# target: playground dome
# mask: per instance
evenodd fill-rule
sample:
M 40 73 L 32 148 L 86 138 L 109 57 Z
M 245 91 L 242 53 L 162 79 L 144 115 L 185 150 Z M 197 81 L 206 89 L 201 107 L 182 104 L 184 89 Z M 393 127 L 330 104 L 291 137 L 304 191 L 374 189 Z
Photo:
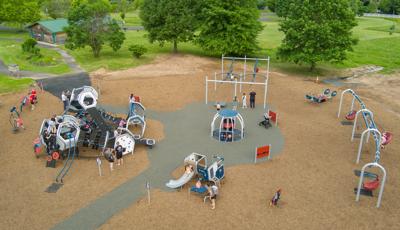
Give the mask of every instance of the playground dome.
M 239 141 L 239 140 L 243 139 L 244 135 L 244 122 L 242 117 L 237 111 L 233 110 L 226 109 L 220 111 L 215 114 L 211 124 L 211 136 L 220 141 L 227 142 Z

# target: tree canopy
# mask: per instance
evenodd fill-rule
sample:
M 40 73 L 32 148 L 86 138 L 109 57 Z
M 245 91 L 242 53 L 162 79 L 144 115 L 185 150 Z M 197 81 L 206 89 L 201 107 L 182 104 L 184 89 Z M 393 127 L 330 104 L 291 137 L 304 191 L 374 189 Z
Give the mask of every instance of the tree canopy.
M 36 21 L 40 19 L 40 9 L 39 5 L 38 0 L 0 0 L 0 22 L 11 22 L 16 23 L 23 24 Z
M 197 42 L 204 49 L 215 53 L 219 53 L 237 55 L 243 55 L 253 53 L 258 48 L 257 43 L 257 37 L 262 29 L 262 24 L 258 21 L 259 17 L 259 12 L 257 9 L 257 0 L 227 0 L 223 1 L 217 0 L 204 0 L 201 7 L 202 9 L 199 15 L 201 23 L 199 28 L 199 32 Z
M 67 16 L 67 13 L 71 5 L 71 0 L 46 0 L 42 3 L 42 7 L 44 11 L 45 12 L 51 17 L 55 19 L 58 18 L 63 18 Z
M 196 5 L 198 1 L 194 0 L 144 0 L 140 13 L 140 17 L 142 20 L 142 24 L 148 32 L 148 37 L 150 42 L 159 42 L 161 46 L 166 42 L 173 42 L 173 51 L 177 52 L 179 42 L 185 42 L 193 40 L 194 34 L 196 30 L 197 23 L 196 18 Z
M 356 26 L 355 15 L 349 4 L 348 0 L 294 0 L 295 4 L 290 4 L 286 19 L 281 22 L 280 29 L 285 35 L 281 45 L 278 49 L 278 57 L 284 60 L 292 61 L 298 64 L 306 63 L 310 65 L 310 70 L 314 70 L 317 63 L 322 61 L 333 62 L 340 62 L 346 58 L 346 52 L 352 50 L 352 46 L 356 44 L 356 40 L 352 36 L 352 28 Z
M 98 58 L 103 45 L 107 43 L 116 51 L 121 48 L 122 43 L 125 39 L 125 35 L 115 19 L 111 18 L 110 13 L 111 8 L 109 2 L 105 0 L 85 0 L 80 2 L 73 2 L 72 6 L 68 14 L 68 18 L 69 26 L 65 30 L 67 34 L 67 37 L 65 46 L 70 49 L 82 48 L 86 46 L 91 47 L 94 56 Z

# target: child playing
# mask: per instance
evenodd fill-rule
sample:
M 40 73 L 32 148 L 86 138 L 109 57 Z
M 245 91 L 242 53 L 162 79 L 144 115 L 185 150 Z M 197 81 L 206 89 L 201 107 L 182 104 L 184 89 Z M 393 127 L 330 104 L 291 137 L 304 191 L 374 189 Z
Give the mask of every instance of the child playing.
M 117 165 L 123 165 L 123 153 L 124 151 L 122 145 L 120 145 L 117 141 L 116 145 L 117 145 L 115 149 L 117 161 Z
M 242 108 L 247 108 L 247 97 L 245 93 L 243 93 L 242 98 Z
M 280 198 L 281 193 L 281 189 L 278 189 L 274 195 L 270 202 L 270 206 L 275 205 L 273 206 L 277 206 L 278 202 Z
M 233 110 L 237 110 L 238 103 L 237 99 L 237 95 L 236 97 L 235 95 L 232 103 Z
M 104 153 L 104 155 L 106 159 L 109 163 L 110 167 L 110 171 L 113 171 L 113 166 L 115 157 L 114 156 L 113 152 L 111 148 L 107 148 Z

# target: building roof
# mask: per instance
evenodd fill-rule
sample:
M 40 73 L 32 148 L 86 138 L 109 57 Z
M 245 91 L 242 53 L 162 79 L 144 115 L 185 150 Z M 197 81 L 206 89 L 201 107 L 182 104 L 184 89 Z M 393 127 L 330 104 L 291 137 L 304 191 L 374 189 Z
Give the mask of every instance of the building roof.
M 58 19 L 50 20 L 44 20 L 38 21 L 28 26 L 29 28 L 37 24 L 41 25 L 42 26 L 48 30 L 49 32 L 54 33 L 62 32 L 65 26 L 66 27 L 69 25 L 67 19 L 61 18 Z

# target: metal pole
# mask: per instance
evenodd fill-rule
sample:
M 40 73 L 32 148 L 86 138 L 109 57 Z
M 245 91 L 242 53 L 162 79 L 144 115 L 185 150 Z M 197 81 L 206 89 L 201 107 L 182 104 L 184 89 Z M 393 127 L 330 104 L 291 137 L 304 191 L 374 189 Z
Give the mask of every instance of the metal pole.
M 217 81 L 216 83 L 217 78 L 216 80 L 216 75 L 217 75 L 215 71 L 214 78 L 215 82 L 214 83 L 214 91 L 216 91 L 217 87 Z
M 339 106 L 339 109 L 337 117 L 339 118 L 340 116 L 341 110 L 343 99 L 344 94 L 349 91 L 353 91 L 351 89 L 348 89 L 344 90 L 341 94 Z
M 221 66 L 221 75 L 223 75 L 224 71 L 224 54 L 222 54 L 222 56 L 221 61 L 222 59 Z
M 353 97 L 350 111 L 353 111 L 355 99 L 354 94 Z
M 242 91 L 242 76 L 239 76 L 240 84 L 240 94 Z
M 208 78 L 206 75 L 205 86 L 205 104 L 208 104 Z
M 267 77 L 269 77 L 270 65 L 270 57 L 268 57 L 267 66 Z
M 265 85 L 264 100 L 264 109 L 266 109 L 266 100 L 267 96 L 268 82 L 268 76 L 267 79 L 265 81 Z
M 98 168 L 99 172 L 99 176 L 102 176 L 101 161 L 101 160 L 98 156 L 96 160 L 96 161 Z
M 244 80 L 246 78 L 246 74 L 247 64 L 247 59 L 245 54 L 244 64 L 244 68 L 243 72 L 244 76 L 243 74 Z
M 235 83 L 234 96 L 237 97 L 237 80 L 236 78 Z

